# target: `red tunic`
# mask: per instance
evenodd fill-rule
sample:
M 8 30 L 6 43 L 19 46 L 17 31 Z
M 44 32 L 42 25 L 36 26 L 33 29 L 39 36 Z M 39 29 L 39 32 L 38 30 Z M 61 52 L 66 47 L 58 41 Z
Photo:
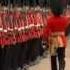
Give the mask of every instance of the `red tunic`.
M 68 19 L 66 17 L 62 16 L 54 16 L 50 17 L 47 21 L 47 23 L 48 23 L 46 28 L 44 32 L 46 32 L 45 37 L 47 35 L 48 38 L 52 33 L 57 32 L 64 32 L 65 33 L 66 28 L 68 25 Z M 62 35 L 62 39 L 64 44 L 65 47 L 66 45 L 66 41 L 67 43 L 65 35 Z
M 0 13 L 0 46 L 2 43 L 2 32 L 3 34 L 2 30 L 3 28 L 2 21 L 2 13 Z
M 28 32 L 29 33 L 28 36 L 29 38 L 27 39 L 31 39 L 34 38 L 34 34 L 31 33 L 34 32 L 34 28 L 33 30 L 34 26 L 34 12 L 32 11 L 28 11 L 26 17 L 27 17 L 26 21 L 27 20 Z
M 12 39 L 14 38 L 15 40 L 14 35 L 13 29 L 14 25 L 13 16 L 14 18 L 13 12 L 9 12 L 8 15 L 7 15 L 9 20 L 7 24 L 8 26 L 8 34 L 7 32 L 8 37 L 8 41 L 7 45 L 12 44 L 13 44 L 14 40 Z
M 2 38 L 1 45 L 5 45 L 8 41 L 6 40 L 7 36 L 7 31 L 6 33 L 7 29 L 7 20 L 6 22 L 7 13 L 5 12 L 3 12 L 1 17 L 2 19 L 3 30 L 2 33 Z
M 42 36 L 42 28 L 41 28 L 44 24 L 43 17 L 43 13 L 39 11 L 36 11 L 34 15 L 34 21 L 35 25 L 34 23 L 36 29 L 35 30 L 36 35 L 38 38 Z

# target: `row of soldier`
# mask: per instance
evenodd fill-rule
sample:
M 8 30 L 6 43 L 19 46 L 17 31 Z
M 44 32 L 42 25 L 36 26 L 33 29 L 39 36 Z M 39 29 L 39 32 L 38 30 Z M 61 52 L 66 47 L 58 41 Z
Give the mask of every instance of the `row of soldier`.
M 42 35 L 42 31 L 44 26 L 47 22 L 46 20 L 47 18 L 46 9 L 41 9 L 39 6 L 34 8 L 32 7 L 27 7 L 23 6 L 22 8 L 18 7 L 20 8 L 16 7 L 12 7 L 12 5 L 9 9 L 9 7 L 1 6 L 0 9 L 0 39 L 1 37 L 0 41 L 0 45 L 7 45 L 16 43 L 20 42 L 24 42 L 32 38 L 36 37 L 40 37 Z
M 39 57 L 43 56 L 44 50 L 42 46 L 42 40 L 41 40 L 43 32 L 44 26 L 46 26 L 47 20 L 46 22 L 47 16 L 47 12 L 46 14 L 47 10 L 44 8 L 39 7 L 41 6 L 30 7 L 32 6 L 25 6 L 23 5 L 22 7 L 18 6 L 15 4 L 14 8 L 13 5 L 9 3 L 7 6 L 0 4 L 0 70 L 17 70 L 18 68 L 23 69 L 27 70 L 26 69 L 28 64 L 29 66 L 35 64 L 33 63 L 37 63 L 35 62 Z
M 45 4 L 41 2 L 46 1 L 48 1 L 46 0 L 24 0 L 22 1 L 26 1 L 26 5 L 25 2 L 22 2 L 23 7 L 22 5 L 22 7 L 18 5 L 22 3 L 18 2 L 22 0 L 0 0 L 1 2 L 0 9 L 0 70 L 17 70 L 18 68 L 22 68 L 19 70 L 24 70 L 22 69 L 26 70 L 27 67 L 25 66 L 29 65 L 29 66 L 33 64 L 37 59 L 41 60 L 40 59 L 39 57 L 43 56 L 43 54 L 45 51 L 42 44 L 42 40 L 43 30 L 45 27 L 46 25 L 47 27 L 47 9 L 46 11 L 45 7 L 41 7 Z M 38 4 L 33 1 L 40 1 L 39 4 Z M 6 6 L 2 4 L 4 3 L 1 1 L 3 1 L 5 1 Z M 14 7 L 13 4 L 11 2 L 12 1 L 14 1 Z M 46 31 L 47 35 L 45 34 L 46 36 L 49 35 Z M 30 3 L 28 2 L 30 1 Z M 40 7 L 39 5 L 40 3 Z M 49 1 L 51 0 L 48 0 Z
M 47 20 L 46 22 L 47 16 L 47 12 L 46 14 L 47 10 L 46 11 L 45 7 L 40 7 L 39 3 L 37 6 L 37 2 L 39 1 L 43 1 L 41 0 L 0 0 L 0 70 L 16 70 L 20 68 L 20 70 L 26 70 L 27 68 L 27 66 L 32 66 L 30 65 L 36 64 L 36 60 L 40 58 L 39 57 L 43 56 L 44 50 L 42 44 L 42 39 L 41 39 L 42 37 L 44 26 L 46 26 Z M 42 2 L 41 4 L 43 5 Z

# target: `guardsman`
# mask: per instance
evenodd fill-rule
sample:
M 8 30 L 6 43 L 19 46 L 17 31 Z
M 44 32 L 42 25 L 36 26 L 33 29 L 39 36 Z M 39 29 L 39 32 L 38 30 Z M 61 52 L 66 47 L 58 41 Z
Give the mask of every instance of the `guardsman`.
M 60 70 L 64 70 L 65 68 L 65 49 L 67 45 L 67 39 L 65 35 L 65 31 L 68 26 L 68 22 L 67 17 L 66 17 L 62 15 L 63 11 L 62 9 L 58 8 L 59 10 L 58 11 L 54 10 L 54 12 L 52 9 L 53 15 L 52 17 L 51 15 L 51 17 L 47 19 L 47 24 L 46 31 L 47 31 L 49 32 L 45 34 L 48 36 L 48 43 L 50 48 L 51 56 L 51 64 L 52 70 L 57 70 L 57 66 L 56 57 L 58 57 L 59 69 Z M 56 55 L 56 53 L 57 53 L 57 54 Z

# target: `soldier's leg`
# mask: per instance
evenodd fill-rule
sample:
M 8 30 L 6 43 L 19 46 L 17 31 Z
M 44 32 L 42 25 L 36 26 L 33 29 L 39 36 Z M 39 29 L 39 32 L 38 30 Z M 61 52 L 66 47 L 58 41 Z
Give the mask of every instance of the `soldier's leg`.
M 2 70 L 3 66 L 4 58 L 4 48 L 1 48 L 1 44 L 0 46 L 0 70 Z
M 58 56 L 51 56 L 51 70 L 57 70 L 57 62 L 56 57 Z
M 57 50 L 58 54 L 58 58 L 59 66 L 59 70 L 64 70 L 65 68 L 65 48 L 63 46 L 62 48 L 58 48 L 58 52 Z

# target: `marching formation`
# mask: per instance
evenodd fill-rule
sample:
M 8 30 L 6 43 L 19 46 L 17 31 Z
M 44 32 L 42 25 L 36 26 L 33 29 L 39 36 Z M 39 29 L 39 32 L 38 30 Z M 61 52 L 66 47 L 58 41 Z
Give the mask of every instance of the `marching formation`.
M 36 10 L 34 11 L 32 7 L 30 11 L 30 9 L 28 10 L 24 9 L 23 12 L 21 8 L 17 8 L 15 7 L 13 12 L 12 8 L 10 11 L 5 7 L 0 11 L 0 37 L 3 39 L 0 39 L 0 45 L 8 45 L 17 43 L 21 42 L 19 43 L 24 42 L 25 42 L 30 39 L 38 37 L 37 38 L 39 37 L 40 38 L 42 34 L 42 29 L 44 26 L 46 22 L 47 17 L 43 14 L 44 13 L 38 10 Z
M 69 23 L 69 19 L 70 19 L 67 15 L 67 11 L 66 9 L 67 5 L 67 1 L 65 0 L 61 2 L 60 0 L 0 0 L 0 70 L 15 70 L 19 69 L 22 70 L 27 70 L 27 66 L 35 65 L 40 59 L 44 57 L 43 55 L 44 55 L 45 50 L 47 50 L 48 48 L 51 58 L 51 66 L 52 70 L 57 70 L 57 61 L 56 57 L 58 57 L 59 69 L 60 70 L 64 70 L 65 68 L 65 59 L 64 61 L 65 55 L 65 48 L 67 43 L 66 36 L 66 29 L 68 30 Z M 65 9 L 65 14 L 64 12 Z M 44 46 L 45 43 L 45 48 Z M 68 36 L 68 33 L 67 34 Z
M 38 57 L 42 57 L 45 50 L 44 49 L 42 45 L 42 42 L 43 30 L 46 25 L 47 21 L 46 22 L 47 16 L 47 12 L 46 14 L 47 10 L 45 8 L 41 8 L 40 6 L 33 7 L 29 6 L 21 6 L 23 7 L 17 6 L 17 4 L 14 5 L 14 8 L 12 4 L 8 4 L 8 6 L 1 5 L 3 4 L 1 2 L 0 4 L 0 69 L 3 70 L 17 70 L 18 68 L 25 69 L 26 69 L 27 64 L 28 65 L 32 65 L 38 62 L 35 61 L 41 58 Z

